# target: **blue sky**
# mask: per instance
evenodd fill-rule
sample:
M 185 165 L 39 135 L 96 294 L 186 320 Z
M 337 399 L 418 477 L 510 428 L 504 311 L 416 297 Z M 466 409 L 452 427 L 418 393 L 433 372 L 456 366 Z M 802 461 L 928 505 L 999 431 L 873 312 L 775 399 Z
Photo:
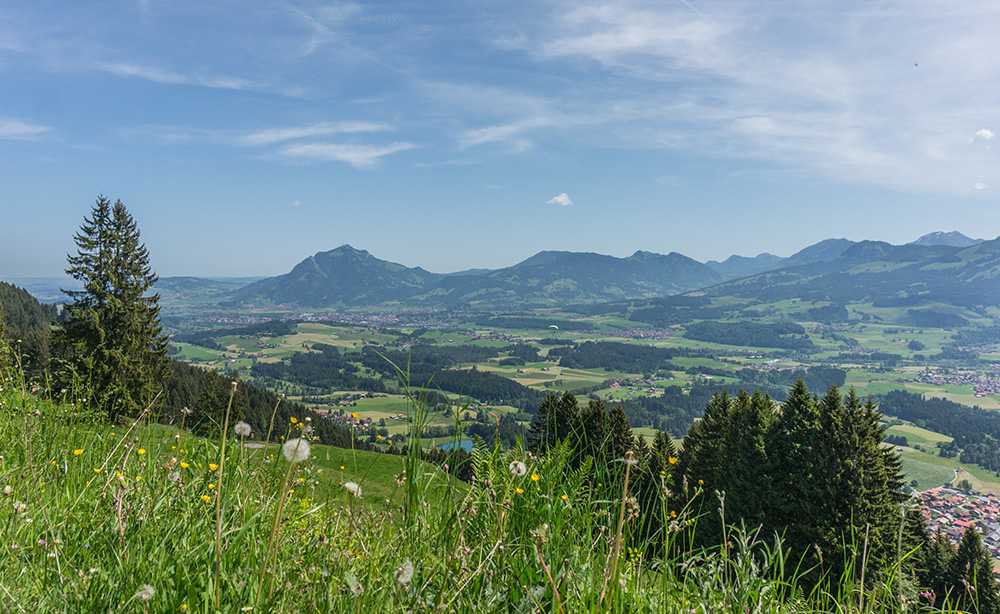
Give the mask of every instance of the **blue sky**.
M 307 256 L 348 243 L 389 260 L 438 272 L 510 265 L 546 248 L 626 256 L 637 250 L 682 253 L 702 261 L 767 251 L 785 256 L 825 238 L 876 239 L 902 244 L 934 230 L 954 230 L 987 240 L 1000 235 L 1000 177 L 995 136 L 1000 130 L 1000 4 L 992 0 L 809 1 L 665 0 L 638 2 L 456 0 L 452 2 L 118 2 L 7 0 L 0 10 L 0 278 L 60 275 L 77 229 L 99 193 L 124 201 L 137 220 L 160 276 L 279 275 Z

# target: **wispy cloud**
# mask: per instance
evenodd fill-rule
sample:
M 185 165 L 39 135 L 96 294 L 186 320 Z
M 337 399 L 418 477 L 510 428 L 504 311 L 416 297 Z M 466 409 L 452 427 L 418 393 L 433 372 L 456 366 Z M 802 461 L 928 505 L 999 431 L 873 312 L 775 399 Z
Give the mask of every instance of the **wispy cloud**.
M 404 142 L 400 142 L 384 146 L 326 143 L 295 144 L 287 146 L 278 152 L 280 156 L 288 160 L 306 162 L 329 162 L 336 161 L 345 162 L 360 169 L 365 169 L 375 167 L 382 157 L 395 153 L 416 148 L 415 144 Z
M 322 122 L 305 126 L 265 129 L 238 136 L 239 141 L 247 145 L 267 145 L 295 139 L 325 136 L 340 133 L 347 133 L 351 134 L 384 131 L 391 128 L 387 124 L 368 122 L 341 122 L 337 123 Z
M 51 132 L 52 128 L 48 126 L 30 123 L 15 119 L 8 119 L 0 118 L 0 139 L 19 140 L 36 140 Z
M 771 161 L 852 182 L 873 183 L 905 191 L 961 192 L 974 183 L 974 175 L 1000 176 L 996 162 L 983 149 L 963 148 L 972 122 L 973 141 L 991 141 L 992 130 L 978 127 L 1000 121 L 1000 111 L 990 101 L 1000 96 L 1000 66 L 983 54 L 994 47 L 995 32 L 1000 26 L 1000 4 L 978 1 L 959 6 L 945 0 L 916 0 L 911 3 L 882 3 L 877 11 L 858 10 L 852 3 L 781 3 L 769 6 L 747 0 L 721 0 L 714 3 L 581 0 L 570 3 L 552 0 L 545 19 L 534 19 L 514 34 L 496 38 L 498 48 L 521 50 L 541 64 L 587 76 L 571 88 L 549 88 L 548 107 L 563 114 L 563 120 L 579 112 L 574 100 L 585 100 L 588 107 L 582 129 L 560 137 L 601 139 L 620 147 L 684 148 L 696 154 Z
M 126 78 L 138 78 L 156 83 L 178 85 L 198 85 L 206 87 L 219 89 L 242 90 L 254 88 L 258 85 L 246 79 L 220 76 L 203 76 L 199 75 L 189 76 L 170 71 L 135 63 L 102 63 L 97 65 L 98 69 Z
M 567 193 L 562 193 L 547 201 L 546 204 L 552 204 L 562 206 L 564 207 L 574 205 L 573 201 L 570 198 Z

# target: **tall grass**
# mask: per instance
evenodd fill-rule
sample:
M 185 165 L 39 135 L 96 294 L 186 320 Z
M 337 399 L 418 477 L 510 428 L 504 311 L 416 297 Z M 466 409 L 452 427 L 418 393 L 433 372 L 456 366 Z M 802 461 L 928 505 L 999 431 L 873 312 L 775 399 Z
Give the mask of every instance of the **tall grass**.
M 627 464 L 600 469 L 586 462 L 574 469 L 564 444 L 538 459 L 520 448 L 505 451 L 477 442 L 473 456 L 476 478 L 469 485 L 420 460 L 419 435 L 429 415 L 419 398 L 412 402 L 409 447 L 394 476 L 382 479 L 371 454 L 357 454 L 354 464 L 344 460 L 352 453 L 314 445 L 309 459 L 290 464 L 276 447 L 248 450 L 227 430 L 209 441 L 143 418 L 121 426 L 93 422 L 85 394 L 32 392 L 13 363 L 0 376 L 0 611 L 9 612 L 639 612 L 715 612 L 750 613 L 919 611 L 918 600 L 901 601 L 897 584 L 865 591 L 847 580 L 837 593 L 807 590 L 797 582 L 801 571 L 785 560 L 780 542 L 749 529 L 731 527 L 727 543 L 717 549 L 685 554 L 677 546 L 685 531 L 695 530 L 697 519 L 688 511 L 661 506 L 663 532 L 640 541 L 636 534 L 644 510 L 625 509 Z M 271 424 L 274 434 L 309 439 L 307 424 Z M 375 490 L 390 493 L 384 498 L 364 494 Z

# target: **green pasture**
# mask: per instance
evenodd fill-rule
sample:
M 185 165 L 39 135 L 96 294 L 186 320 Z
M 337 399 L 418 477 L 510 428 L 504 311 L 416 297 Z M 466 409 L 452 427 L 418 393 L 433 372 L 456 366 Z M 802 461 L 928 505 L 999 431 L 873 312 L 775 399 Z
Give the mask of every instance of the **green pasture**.
M 933 448 L 938 442 L 950 442 L 954 438 L 910 424 L 907 424 L 890 426 L 886 431 L 887 435 L 905 436 L 912 446 L 912 444 L 921 444 L 929 446 Z

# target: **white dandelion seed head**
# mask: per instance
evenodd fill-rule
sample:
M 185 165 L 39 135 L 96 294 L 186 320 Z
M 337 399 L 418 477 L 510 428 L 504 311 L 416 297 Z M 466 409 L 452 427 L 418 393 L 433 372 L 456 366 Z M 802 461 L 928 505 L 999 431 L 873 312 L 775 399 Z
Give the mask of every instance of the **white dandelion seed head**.
M 234 428 L 235 434 L 242 437 L 246 437 L 250 436 L 251 432 L 251 426 L 247 422 L 243 421 L 238 421 Z
M 134 597 L 140 601 L 147 602 L 151 600 L 155 594 L 155 588 L 148 584 L 143 584 L 136 593 Z
M 354 482 L 344 482 L 344 488 L 353 495 L 357 497 L 361 497 L 361 489 L 360 485 Z
M 515 460 L 509 464 L 509 470 L 512 475 L 519 477 L 525 475 L 527 470 L 525 465 L 523 462 Z
M 625 455 L 624 459 L 623 459 L 626 465 L 634 466 L 638 464 L 638 460 L 635 454 L 632 450 L 628 450 Z
M 180 480 L 180 473 L 177 471 L 175 471 L 168 474 L 168 480 L 173 481 L 171 482 L 176 482 Z
M 412 581 L 414 573 L 414 566 L 410 560 L 411 559 L 405 559 L 400 567 L 395 571 L 395 580 L 399 583 L 404 585 L 408 584 Z
M 12 487 L 9 485 L 5 485 L 3 489 L 3 494 L 8 496 L 12 494 Z
M 300 438 L 295 438 L 285 442 L 282 447 L 282 452 L 286 460 L 292 463 L 297 463 L 307 460 L 310 454 L 310 445 L 308 441 Z

